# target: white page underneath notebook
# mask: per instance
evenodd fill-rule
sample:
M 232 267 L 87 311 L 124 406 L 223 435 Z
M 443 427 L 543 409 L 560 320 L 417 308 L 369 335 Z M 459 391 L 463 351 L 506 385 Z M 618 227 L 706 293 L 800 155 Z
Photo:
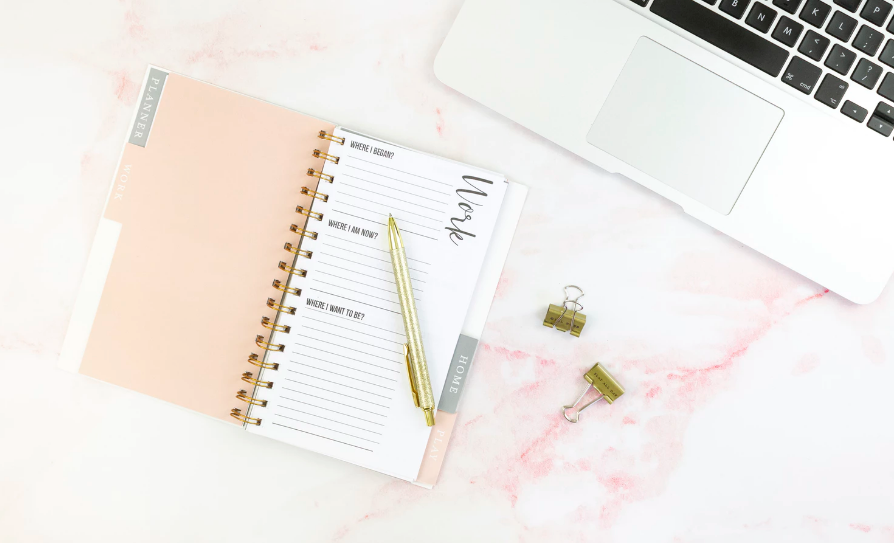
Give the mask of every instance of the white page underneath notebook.
M 278 323 L 290 327 L 289 333 L 273 332 L 271 342 L 285 346 L 282 352 L 270 352 L 266 361 L 280 364 L 277 371 L 265 370 L 260 378 L 273 383 L 272 389 L 257 388 L 255 399 L 268 402 L 265 407 L 252 407 L 251 416 L 262 419 L 261 426 L 248 426 L 250 431 L 412 481 L 418 472 L 430 432 L 421 410 L 413 406 L 403 351 L 404 333 L 388 249 L 387 218 L 392 213 L 401 229 L 411 272 L 435 400 L 438 401 L 506 189 L 506 180 L 500 175 L 377 140 L 338 128 L 334 135 L 345 138 L 344 145 L 331 144 L 330 153 L 340 158 L 337 164 L 327 162 L 323 172 L 334 177 L 331 184 L 322 180 L 317 188 L 328 200 L 315 200 L 312 211 L 323 220 L 309 219 L 305 230 L 316 232 L 316 239 L 293 234 L 292 244 L 312 253 L 311 259 L 299 258 L 295 266 L 307 270 L 307 277 L 292 276 L 289 286 L 301 289 L 300 295 L 285 295 L 284 305 L 296 307 L 295 315 L 281 313 Z

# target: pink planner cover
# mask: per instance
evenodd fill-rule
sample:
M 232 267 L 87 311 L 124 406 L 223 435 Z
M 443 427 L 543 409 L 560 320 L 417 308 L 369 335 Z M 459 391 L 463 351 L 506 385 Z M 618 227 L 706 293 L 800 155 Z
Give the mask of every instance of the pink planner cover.
M 239 425 L 228 413 L 241 403 L 235 397 L 242 373 L 259 369 L 246 361 L 250 353 L 264 354 L 255 344 L 255 336 L 269 333 L 260 323 L 262 316 L 274 318 L 276 312 L 265 305 L 267 298 L 280 299 L 281 293 L 271 286 L 274 279 L 285 281 L 288 273 L 276 267 L 281 260 L 291 262 L 282 246 L 289 238 L 288 226 L 304 217 L 295 213 L 296 205 L 308 206 L 310 198 L 299 193 L 302 186 L 316 187 L 315 179 L 306 175 L 308 168 L 322 169 L 322 159 L 312 157 L 313 150 L 328 151 L 328 141 L 317 137 L 321 129 L 331 133 L 335 125 L 160 69 L 150 67 L 93 246 L 60 361 L 60 366 Z

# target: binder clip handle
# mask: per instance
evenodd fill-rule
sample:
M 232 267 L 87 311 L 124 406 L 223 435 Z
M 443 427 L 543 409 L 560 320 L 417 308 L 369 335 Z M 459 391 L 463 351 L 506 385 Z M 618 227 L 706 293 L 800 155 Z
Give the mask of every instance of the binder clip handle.
M 563 415 L 570 423 L 577 423 L 582 412 L 591 405 L 605 398 L 602 394 L 597 398 L 589 402 L 574 412 L 574 417 L 569 417 L 568 411 L 575 408 L 577 405 L 584 397 L 590 389 L 592 385 L 589 385 L 572 405 L 567 405 L 563 406 Z
M 579 287 L 575 285 L 566 285 L 563 290 L 565 294 L 565 302 L 572 302 L 577 303 L 578 300 L 585 295 L 584 291 Z M 579 294 L 576 297 L 572 298 L 568 291 L 569 287 L 570 288 L 577 290 Z

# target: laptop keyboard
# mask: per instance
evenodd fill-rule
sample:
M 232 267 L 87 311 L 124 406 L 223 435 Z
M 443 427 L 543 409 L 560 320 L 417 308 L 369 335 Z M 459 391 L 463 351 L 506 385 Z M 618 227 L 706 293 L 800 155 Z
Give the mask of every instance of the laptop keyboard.
M 772 6 L 756 0 L 629 0 L 640 7 L 647 8 L 657 16 L 706 41 L 759 70 L 832 109 L 839 109 L 843 115 L 886 137 L 894 134 L 894 107 L 881 99 L 870 114 L 868 108 L 847 99 L 852 83 L 873 91 L 881 98 L 894 103 L 894 20 L 891 16 L 894 5 L 886 0 L 834 0 L 834 6 L 820 0 L 772 0 Z

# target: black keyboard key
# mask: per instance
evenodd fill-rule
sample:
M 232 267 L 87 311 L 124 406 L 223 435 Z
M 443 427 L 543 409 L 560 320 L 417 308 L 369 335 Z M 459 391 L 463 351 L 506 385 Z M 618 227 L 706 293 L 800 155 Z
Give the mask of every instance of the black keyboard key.
M 894 67 L 894 40 L 888 40 L 888 41 L 879 58 L 881 62 L 891 67 Z
M 881 85 L 878 90 L 878 94 L 890 100 L 894 101 L 894 74 L 888 72 L 885 77 Z
M 784 16 L 780 18 L 780 20 L 772 34 L 773 38 L 790 47 L 794 46 L 804 29 L 803 25 L 794 21 L 788 17 Z
M 820 61 L 828 48 L 830 44 L 830 39 L 811 30 L 807 32 L 807 33 L 798 50 L 802 54 L 815 61 Z
M 879 117 L 889 122 L 894 123 L 894 107 L 884 102 L 879 102 L 879 103 L 873 115 Z
M 834 0 L 835 4 L 836 4 L 849 11 L 855 13 L 857 10 L 862 0 Z
M 810 94 L 813 90 L 822 72 L 820 68 L 796 56 L 794 56 L 784 72 L 782 79 L 785 83 L 805 94 Z
M 777 16 L 777 12 L 771 8 L 759 2 L 755 2 L 755 3 L 746 19 L 745 23 L 763 33 L 767 33 L 771 27 Z
M 843 114 L 859 123 L 863 122 L 868 114 L 868 111 L 860 106 L 848 100 L 846 100 L 843 105 L 841 111 Z
M 861 9 L 860 17 L 880 27 L 883 26 L 892 9 L 892 4 L 884 0 L 868 0 L 862 11 Z
M 894 124 L 891 123 L 877 116 L 873 116 L 870 120 L 868 124 L 870 128 L 886 137 L 890 137 L 893 132 L 894 134 Z
M 858 24 L 856 20 L 840 11 L 837 11 L 833 16 L 829 24 L 826 29 L 828 33 L 844 42 L 849 41 L 854 32 Z
M 721 0 L 719 8 L 722 11 L 739 20 L 744 14 L 751 0 Z
M 788 52 L 777 45 L 717 13 L 700 5 L 694 0 L 653 0 L 650 10 L 658 16 L 723 50 L 733 56 L 774 77 L 779 75 L 788 57 Z
M 818 88 L 815 97 L 815 99 L 828 106 L 834 109 L 838 107 L 849 86 L 847 82 L 841 80 L 831 74 L 827 74 Z
M 857 54 L 837 44 L 833 46 L 832 50 L 826 60 L 825 66 L 837 72 L 842 75 L 847 75 L 857 57 Z
M 714 6 L 717 2 L 717 0 L 701 0 L 704 2 L 709 5 Z
M 634 3 L 642 7 L 645 7 L 648 3 L 649 0 L 630 0 Z
M 865 25 L 863 25 L 854 40 L 852 45 L 859 50 L 870 57 L 874 57 L 883 42 L 884 36 L 882 32 Z
M 861 59 L 851 77 L 852 80 L 869 89 L 873 89 L 877 83 L 883 72 L 882 68 L 872 62 L 865 59 Z
M 807 0 L 807 1 L 799 16 L 800 19 L 812 25 L 817 28 L 821 28 L 825 22 L 832 8 L 827 4 L 819 0 Z
M 773 0 L 773 4 L 778 7 L 791 14 L 795 14 L 803 1 L 804 0 Z

